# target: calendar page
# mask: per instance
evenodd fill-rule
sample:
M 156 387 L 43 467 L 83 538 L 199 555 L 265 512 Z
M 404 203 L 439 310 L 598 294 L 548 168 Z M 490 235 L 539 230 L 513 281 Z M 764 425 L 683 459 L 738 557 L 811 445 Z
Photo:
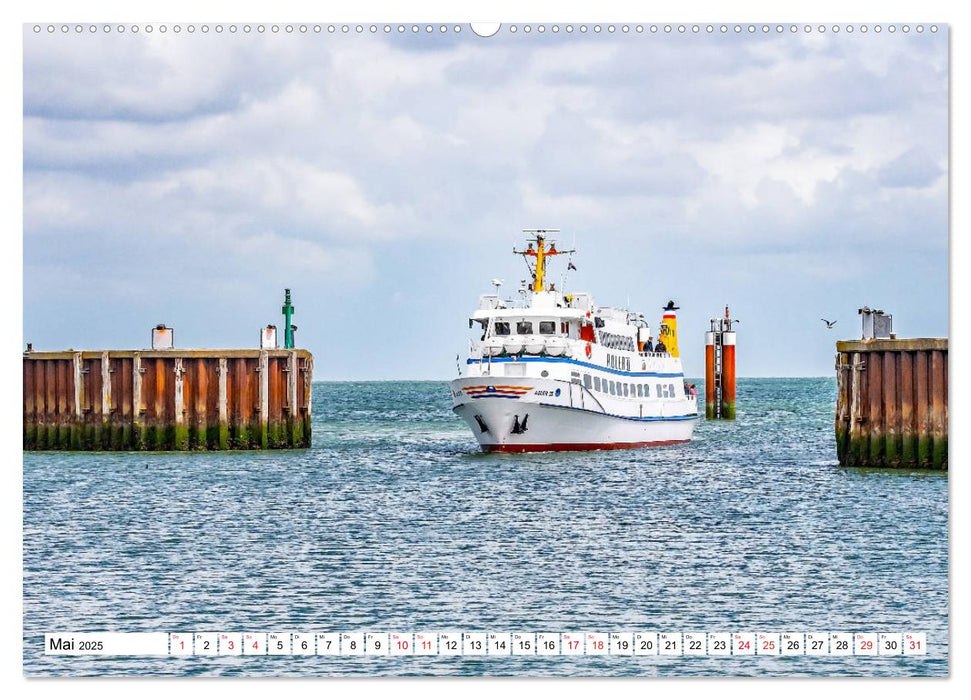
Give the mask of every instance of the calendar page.
M 917 7 L 897 21 L 784 21 L 785 7 L 766 21 L 651 21 L 650 8 L 630 9 L 627 21 L 327 21 L 323 5 L 289 21 L 203 21 L 28 20 L 23 26 L 23 308 L 25 349 L 23 488 L 23 674 L 30 677 L 116 676 L 919 677 L 949 675 L 947 395 L 949 156 L 949 27 Z

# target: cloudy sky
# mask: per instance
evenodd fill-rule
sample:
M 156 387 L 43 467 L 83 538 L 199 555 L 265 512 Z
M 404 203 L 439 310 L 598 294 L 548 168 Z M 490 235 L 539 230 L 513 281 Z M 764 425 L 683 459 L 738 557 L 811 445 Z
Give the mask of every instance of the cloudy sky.
M 739 320 L 739 374 L 753 376 L 832 375 L 834 340 L 860 335 L 856 309 L 864 303 L 891 311 L 900 336 L 948 335 L 948 32 L 889 32 L 680 34 L 507 31 L 487 39 L 470 33 L 334 33 L 153 32 L 37 34 L 24 29 L 24 339 L 39 349 L 144 347 L 156 322 L 174 326 L 179 347 L 253 347 L 260 326 L 279 321 L 284 286 L 293 288 L 298 343 L 316 353 L 315 379 L 450 378 L 468 336 L 467 317 L 493 277 L 504 278 L 511 293 L 526 269 L 510 252 L 526 227 L 561 227 L 563 242 L 579 249 L 569 287 L 592 291 L 600 304 L 630 305 L 656 321 L 670 298 L 681 305 L 681 343 L 688 375 L 703 374 L 703 331 L 728 302 Z M 819 318 L 839 319 L 829 332 Z

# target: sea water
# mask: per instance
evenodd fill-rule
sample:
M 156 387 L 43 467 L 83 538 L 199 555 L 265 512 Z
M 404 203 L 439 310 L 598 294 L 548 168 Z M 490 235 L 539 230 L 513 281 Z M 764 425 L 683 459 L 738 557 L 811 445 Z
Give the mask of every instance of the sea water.
M 518 455 L 483 455 L 465 424 L 453 414 L 446 382 L 316 383 L 313 387 L 313 448 L 299 451 L 200 453 L 25 453 L 23 469 L 24 670 L 27 675 L 646 675 L 946 675 L 948 668 L 948 481 L 946 473 L 838 468 L 833 433 L 835 381 L 820 379 L 739 379 L 735 422 L 700 421 L 691 444 L 651 449 Z M 535 632 L 690 631 L 729 632 L 927 632 L 927 656 L 812 657 L 566 656 L 544 657 L 45 657 L 44 632 L 260 632 L 413 631 Z

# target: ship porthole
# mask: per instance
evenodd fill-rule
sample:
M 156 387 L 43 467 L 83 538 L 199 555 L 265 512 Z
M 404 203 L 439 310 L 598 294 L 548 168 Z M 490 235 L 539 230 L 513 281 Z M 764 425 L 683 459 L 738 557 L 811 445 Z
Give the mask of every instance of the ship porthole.
M 541 375 L 541 377 L 545 378 L 549 376 L 549 372 L 546 370 L 542 370 Z

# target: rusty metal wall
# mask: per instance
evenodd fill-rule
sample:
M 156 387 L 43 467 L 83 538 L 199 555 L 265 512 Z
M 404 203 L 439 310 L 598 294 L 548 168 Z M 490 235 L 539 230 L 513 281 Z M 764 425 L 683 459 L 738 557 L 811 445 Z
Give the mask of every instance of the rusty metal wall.
M 140 351 L 27 352 L 23 357 L 24 450 L 205 450 L 297 448 L 311 446 L 311 390 L 313 358 L 307 350 L 148 350 Z
M 896 340 L 845 341 L 837 342 L 837 401 L 835 423 L 838 461 L 844 466 L 906 467 L 948 469 L 948 409 L 948 339 L 901 339 Z

